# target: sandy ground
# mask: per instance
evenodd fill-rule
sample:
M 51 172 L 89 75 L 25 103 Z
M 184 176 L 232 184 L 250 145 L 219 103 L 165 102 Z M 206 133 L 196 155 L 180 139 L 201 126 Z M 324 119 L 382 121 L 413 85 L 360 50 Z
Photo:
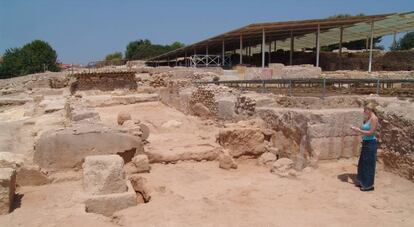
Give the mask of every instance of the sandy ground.
M 0 226 L 167 226 L 330 226 L 414 226 L 414 189 L 412 183 L 395 175 L 379 170 L 377 171 L 376 190 L 372 192 L 361 192 L 349 181 L 343 181 L 343 175 L 355 173 L 356 168 L 354 159 L 321 164 L 309 173 L 303 173 L 295 179 L 280 178 L 270 173 L 266 167 L 257 166 L 254 160 L 239 160 L 239 166 L 237 170 L 228 171 L 220 169 L 217 162 L 181 162 L 177 164 L 153 164 L 151 173 L 144 175 L 148 178 L 152 192 L 152 199 L 148 204 L 143 204 L 120 211 L 110 218 L 84 212 L 83 206 L 76 201 L 77 191 L 81 189 L 81 181 L 64 182 L 45 186 L 19 188 L 18 192 L 22 196 L 20 207 L 10 214 L 0 217 Z
M 269 167 L 257 166 L 255 159 L 238 159 L 239 168 L 231 171 L 220 169 L 216 161 L 193 162 L 189 161 L 172 164 L 152 164 L 151 172 L 143 175 L 149 180 L 152 198 L 150 202 L 120 211 L 109 217 L 85 212 L 84 205 L 78 200 L 82 185 L 81 179 L 34 187 L 22 187 L 17 189 L 18 197 L 15 210 L 11 213 L 0 217 L 0 226 L 159 226 L 317 226 L 414 226 L 414 190 L 413 183 L 400 177 L 382 170 L 381 165 L 377 168 L 376 189 L 372 192 L 361 192 L 352 183 L 350 175 L 355 174 L 357 159 L 352 159 L 320 163 L 318 167 L 293 179 L 281 178 L 270 173 Z M 116 125 L 116 114 L 121 110 L 129 111 L 134 119 L 139 119 L 150 127 L 151 133 L 146 149 L 150 149 L 155 152 L 164 152 L 173 153 L 178 149 L 187 152 L 197 151 L 203 146 L 214 147 L 218 127 L 210 122 L 203 121 L 195 117 L 187 116 L 176 110 L 156 102 L 97 108 L 103 122 L 109 125 Z M 164 126 L 172 120 L 182 123 L 178 126 Z

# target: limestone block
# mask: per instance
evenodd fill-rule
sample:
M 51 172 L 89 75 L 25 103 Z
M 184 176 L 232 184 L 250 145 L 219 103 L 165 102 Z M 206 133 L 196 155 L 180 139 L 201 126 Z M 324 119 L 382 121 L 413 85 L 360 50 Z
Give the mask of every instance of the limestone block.
M 226 120 L 230 120 L 234 118 L 235 114 L 235 108 L 236 98 L 234 97 L 223 97 L 217 100 L 217 102 L 218 111 L 217 112 L 217 118 L 219 119 Z
M 128 120 L 131 120 L 132 119 L 130 114 L 128 112 L 122 111 L 118 113 L 117 120 L 118 125 L 123 125 L 124 122 Z
M 150 190 L 148 186 L 148 182 L 147 179 L 137 174 L 135 174 L 131 176 L 130 175 L 129 179 L 131 182 L 132 186 L 136 192 L 141 194 L 144 200 L 144 202 L 149 202 L 151 198 L 150 194 Z
M 120 193 L 116 193 L 104 195 L 89 195 L 85 200 L 85 206 L 86 212 L 102 214 L 106 216 L 111 216 L 114 212 L 133 206 L 137 205 L 136 194 L 130 182 L 131 181 L 126 181 L 127 191 Z
M 133 135 L 100 125 L 94 124 L 80 124 L 61 130 L 50 130 L 43 133 L 36 142 L 35 146 L 34 161 L 37 164 L 42 168 L 51 169 L 61 169 L 79 167 L 85 157 L 91 155 L 115 154 L 124 152 L 128 150 L 132 150 L 141 151 L 143 148 L 142 142 L 140 138 Z
M 351 129 L 351 125 L 358 126 L 362 124 L 362 120 L 363 116 L 362 114 L 362 110 L 358 109 L 354 109 L 346 110 L 339 109 L 337 110 L 333 109 L 325 112 L 313 113 L 312 118 L 317 120 L 310 121 L 308 124 L 308 134 L 311 138 L 328 137 L 337 137 L 342 136 L 359 135 Z
M 219 156 L 219 166 L 220 168 L 228 170 L 229 169 L 237 169 L 237 164 L 227 150 L 224 150 Z
M 260 165 L 267 165 L 272 163 L 276 161 L 277 158 L 276 155 L 270 152 L 265 152 L 267 153 L 263 153 L 257 160 L 257 164 Z
M 15 194 L 16 182 L 16 173 L 14 169 L 10 168 L 0 168 L 0 215 L 8 214 L 11 210 Z
M 271 170 L 272 173 L 279 176 L 280 177 L 292 177 L 296 176 L 296 171 L 293 169 L 294 163 L 293 161 L 287 158 L 281 158 L 279 159 L 273 163 Z
M 218 136 L 218 141 L 220 145 L 229 150 L 229 153 L 234 157 L 238 157 L 242 155 L 256 155 L 261 154 L 265 152 L 265 148 L 264 141 L 265 137 L 261 129 L 255 128 L 226 128 L 220 130 Z
M 197 104 L 193 105 L 192 110 L 195 115 L 200 117 L 205 118 L 211 116 L 211 112 L 210 111 L 206 106 L 201 103 L 195 103 Z
M 342 137 L 330 137 L 314 138 L 310 139 L 310 145 L 312 153 L 320 160 L 343 158 L 353 157 L 357 155 L 359 151 L 360 147 L 361 140 L 359 136 L 346 136 Z
M 95 156 L 90 156 L 86 157 L 83 166 L 83 185 L 84 191 L 93 195 L 102 195 L 114 193 L 124 193 L 127 189 L 126 182 L 124 178 L 125 176 L 123 168 L 124 164 L 123 160 L 120 156 L 116 155 L 97 155 Z
M 149 172 L 150 170 L 149 160 L 147 156 L 142 154 L 140 155 L 136 155 L 138 156 L 133 157 L 131 162 L 135 165 L 136 169 L 136 173 Z
M 321 69 L 320 67 L 300 66 L 301 65 L 297 66 L 296 65 L 294 66 L 286 66 L 282 68 L 282 79 L 304 78 L 319 78 L 321 75 Z

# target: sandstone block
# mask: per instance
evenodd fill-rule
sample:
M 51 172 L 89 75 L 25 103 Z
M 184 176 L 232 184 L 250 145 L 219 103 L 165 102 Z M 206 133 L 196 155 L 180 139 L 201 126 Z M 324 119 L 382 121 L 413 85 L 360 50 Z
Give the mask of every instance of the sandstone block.
M 116 155 L 97 155 L 95 156 L 90 156 L 86 157 L 83 166 L 83 185 L 84 191 L 93 195 L 102 195 L 114 193 L 124 193 L 127 189 L 126 183 L 124 177 L 124 169 L 123 171 L 124 161 L 120 156 Z
M 269 152 L 265 152 L 267 153 L 264 153 L 258 158 L 257 163 L 259 165 L 267 165 L 275 162 L 277 158 L 275 154 Z
M 104 195 L 89 195 L 85 200 L 85 206 L 86 212 L 102 214 L 106 216 L 111 216 L 114 212 L 133 206 L 137 205 L 136 194 L 130 182 L 128 180 L 126 183 L 127 187 L 127 191 L 120 193 L 116 193 Z
M 10 168 L 0 168 L 0 215 L 8 214 L 11 210 L 15 194 L 16 182 L 16 173 L 14 169 Z
M 143 177 L 136 174 L 129 176 L 129 180 L 131 181 L 132 186 L 135 191 L 136 192 L 141 194 L 143 199 L 144 199 L 144 202 L 149 202 L 151 198 L 150 193 L 150 188 L 149 190 L 147 179 Z
M 122 111 L 118 113 L 117 117 L 117 121 L 118 125 L 123 125 L 124 122 L 128 120 L 131 120 L 132 119 L 130 114 L 128 112 Z
M 358 136 L 345 136 L 343 137 L 330 137 L 314 138 L 310 139 L 310 144 L 311 152 L 320 160 L 332 159 L 343 158 L 347 158 L 352 157 L 358 155 L 360 148 L 361 138 Z
M 285 177 L 296 176 L 296 171 L 293 170 L 294 162 L 291 160 L 287 158 L 281 158 L 279 159 L 273 163 L 271 171 L 272 173 L 277 175 L 281 177 Z
M 195 103 L 197 104 L 193 105 L 192 110 L 195 115 L 201 117 L 205 118 L 211 116 L 211 112 L 210 111 L 207 107 L 200 103 Z
M 219 119 L 226 120 L 230 120 L 234 118 L 235 114 L 235 110 L 236 98 L 234 97 L 224 97 L 217 100 L 217 107 L 218 109 L 217 114 L 217 118 Z
M 37 141 L 35 145 L 34 162 L 42 168 L 51 169 L 61 169 L 79 167 L 86 156 L 93 155 L 98 155 L 122 153 L 131 150 L 141 151 L 143 146 L 140 138 L 124 132 L 99 125 L 93 124 L 82 124 L 61 130 L 51 130 L 43 133 Z
M 227 150 L 224 150 L 219 156 L 219 167 L 227 170 L 230 169 L 237 169 L 237 164 Z
M 265 151 L 266 147 L 264 143 L 265 137 L 261 129 L 255 128 L 226 128 L 219 131 L 218 137 L 218 141 L 220 145 L 229 150 L 230 155 L 234 157 L 238 157 L 242 155 L 257 155 L 261 154 Z

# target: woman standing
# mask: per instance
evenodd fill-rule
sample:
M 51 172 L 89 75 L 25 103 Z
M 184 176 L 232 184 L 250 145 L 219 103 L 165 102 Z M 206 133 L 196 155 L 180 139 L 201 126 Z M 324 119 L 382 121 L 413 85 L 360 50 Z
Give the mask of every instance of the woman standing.
M 377 141 L 375 136 L 378 124 L 378 119 L 375 113 L 375 107 L 372 102 L 364 107 L 364 122 L 361 128 L 351 127 L 354 130 L 362 134 L 362 145 L 361 152 L 358 164 L 358 168 L 357 179 L 361 191 L 370 191 L 374 190 L 374 183 L 376 162 L 377 148 Z

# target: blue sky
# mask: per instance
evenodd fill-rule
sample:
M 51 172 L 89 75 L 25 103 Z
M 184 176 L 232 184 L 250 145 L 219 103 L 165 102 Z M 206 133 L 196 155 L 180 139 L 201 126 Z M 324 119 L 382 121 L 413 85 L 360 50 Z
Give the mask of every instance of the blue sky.
M 0 53 L 4 53 L 5 49 L 13 47 L 18 47 L 35 39 L 41 39 L 50 43 L 58 53 L 59 60 L 65 63 L 83 63 L 104 58 L 106 54 L 116 51 L 124 52 L 127 44 L 131 41 L 143 38 L 148 38 L 154 43 L 169 44 L 175 41 L 180 41 L 187 44 L 252 23 L 261 22 L 323 18 L 337 14 L 356 14 L 360 13 L 371 14 L 414 11 L 414 0 L 291 0 L 287 1 L 267 0 L 154 0 L 98 0 L 0 0 Z M 386 37 L 383 44 L 389 47 L 392 37 Z

